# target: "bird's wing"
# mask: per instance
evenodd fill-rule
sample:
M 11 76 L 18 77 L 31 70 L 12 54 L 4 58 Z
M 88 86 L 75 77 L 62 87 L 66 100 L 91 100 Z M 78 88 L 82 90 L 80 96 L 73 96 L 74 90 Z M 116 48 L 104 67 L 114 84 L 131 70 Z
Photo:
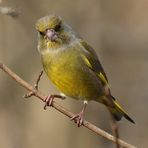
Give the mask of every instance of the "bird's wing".
M 104 85 L 108 85 L 108 80 L 106 75 L 100 62 L 98 58 L 96 53 L 92 47 L 82 40 L 80 40 L 80 46 L 82 47 L 83 51 L 82 55 L 81 53 L 82 58 L 87 66 L 93 71 L 96 73 L 96 74 L 100 79 L 103 84 Z

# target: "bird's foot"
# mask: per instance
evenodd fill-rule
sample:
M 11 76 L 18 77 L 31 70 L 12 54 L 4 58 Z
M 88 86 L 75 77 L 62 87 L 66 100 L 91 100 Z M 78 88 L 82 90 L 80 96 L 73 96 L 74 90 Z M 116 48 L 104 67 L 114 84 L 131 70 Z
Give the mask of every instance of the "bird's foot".
M 46 109 L 47 106 L 52 106 L 52 103 L 54 99 L 54 95 L 48 95 L 44 101 L 45 102 L 44 109 L 45 111 Z
M 74 115 L 71 119 L 72 120 L 74 120 L 78 127 L 82 126 L 84 121 L 84 112 L 82 111 L 78 114 Z
M 47 107 L 48 106 L 52 106 L 53 104 L 53 102 L 54 98 L 58 98 L 65 99 L 65 97 L 60 95 L 48 95 L 44 101 L 45 102 L 44 109 L 45 111 Z

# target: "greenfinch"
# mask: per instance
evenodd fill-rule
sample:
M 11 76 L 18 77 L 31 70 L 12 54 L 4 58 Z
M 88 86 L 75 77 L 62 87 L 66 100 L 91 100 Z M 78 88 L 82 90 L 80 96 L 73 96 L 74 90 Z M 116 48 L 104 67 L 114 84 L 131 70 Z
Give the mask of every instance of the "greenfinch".
M 107 77 L 99 60 L 96 53 L 91 46 L 72 30 L 72 28 L 63 21 L 61 17 L 52 14 L 41 18 L 37 21 L 36 25 L 36 29 L 38 32 L 38 50 L 40 54 L 43 67 L 46 73 L 49 78 L 62 94 L 69 97 L 73 98 L 77 100 L 83 100 L 84 104 L 83 108 L 80 113 L 77 114 L 71 119 L 76 121 L 79 127 L 83 124 L 84 116 L 84 112 L 89 101 L 95 101 L 103 104 L 107 107 L 114 119 L 118 121 L 124 116 L 128 120 L 133 123 L 135 123 L 124 110 L 117 102 L 115 98 L 111 94 Z M 62 98 L 62 95 L 52 95 L 47 98 L 45 107 L 52 104 L 53 99 L 56 97 Z

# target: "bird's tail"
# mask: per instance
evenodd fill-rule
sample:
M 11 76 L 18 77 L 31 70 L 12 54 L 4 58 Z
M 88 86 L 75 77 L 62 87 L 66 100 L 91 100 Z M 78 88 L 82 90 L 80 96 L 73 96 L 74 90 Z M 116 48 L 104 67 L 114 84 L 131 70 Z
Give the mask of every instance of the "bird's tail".
M 113 101 L 114 107 L 108 107 L 109 110 L 113 116 L 115 120 L 119 121 L 119 119 L 120 121 L 123 115 L 128 121 L 129 121 L 133 123 L 135 123 L 134 120 L 129 117 L 129 116 L 124 110 L 117 102 L 114 97 L 111 96 Z

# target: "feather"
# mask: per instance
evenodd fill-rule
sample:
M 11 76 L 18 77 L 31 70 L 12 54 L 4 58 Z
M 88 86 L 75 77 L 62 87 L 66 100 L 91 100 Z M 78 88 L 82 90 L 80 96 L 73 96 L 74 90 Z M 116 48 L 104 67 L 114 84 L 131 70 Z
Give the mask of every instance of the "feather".
M 81 40 L 80 39 L 80 44 L 83 49 L 82 51 L 84 52 L 81 54 L 81 56 L 87 66 L 93 71 L 94 71 L 101 81 L 103 85 L 107 85 L 108 84 L 108 80 L 103 68 L 98 58 L 96 53 L 91 46 L 90 46 L 85 42 Z

